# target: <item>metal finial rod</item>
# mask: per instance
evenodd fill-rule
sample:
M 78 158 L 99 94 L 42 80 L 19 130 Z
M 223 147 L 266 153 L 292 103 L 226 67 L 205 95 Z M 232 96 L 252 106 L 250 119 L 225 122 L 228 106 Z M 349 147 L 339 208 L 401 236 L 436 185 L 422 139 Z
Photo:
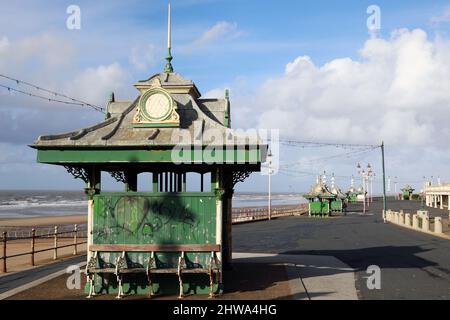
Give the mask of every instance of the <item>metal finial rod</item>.
M 168 53 L 166 58 L 167 62 L 165 67 L 164 70 L 165 73 L 172 73 L 173 71 L 173 67 L 171 63 L 171 62 L 173 58 L 171 54 L 171 5 L 169 0 L 168 7 Z
M 168 49 L 172 48 L 171 47 L 171 5 L 169 0 L 168 7 Z

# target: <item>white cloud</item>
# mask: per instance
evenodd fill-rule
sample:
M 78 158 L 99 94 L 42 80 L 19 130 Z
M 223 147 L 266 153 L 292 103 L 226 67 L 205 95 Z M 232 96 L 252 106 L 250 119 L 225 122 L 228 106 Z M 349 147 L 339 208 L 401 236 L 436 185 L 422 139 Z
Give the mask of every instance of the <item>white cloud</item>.
M 58 68 L 71 62 L 75 56 L 75 49 L 71 42 L 64 38 L 56 35 L 46 34 L 34 35 L 36 36 L 25 37 L 12 41 L 6 37 L 2 37 L 0 44 L 0 66 L 3 70 L 11 68 L 17 72 L 17 68 L 22 68 L 29 67 L 28 63 L 38 62 L 43 64 L 48 68 Z
M 205 46 L 205 45 L 214 43 L 220 40 L 223 41 L 227 41 L 235 39 L 243 33 L 238 29 L 238 24 L 234 22 L 220 21 L 210 28 L 203 33 L 198 39 L 194 40 L 191 46 L 194 47 Z
M 87 102 L 104 107 L 112 90 L 123 94 L 122 89 L 127 81 L 128 75 L 119 63 L 115 62 L 108 64 L 84 68 L 79 66 L 78 61 L 74 58 L 76 52 L 70 41 L 56 36 L 41 35 L 20 38 L 12 40 L 6 37 L 0 37 L 0 69 L 2 73 Z M 102 120 L 101 114 L 95 112 L 90 109 L 45 101 L 5 90 L 0 87 L 0 125 L 3 129 L 0 135 L 0 142 L 15 144 L 30 143 L 41 134 L 51 134 L 65 132 L 87 126 Z M 48 96 L 45 92 L 4 79 L 0 79 L 1 84 L 12 86 L 25 91 L 40 95 Z
M 9 45 L 9 39 L 5 36 L 3 36 L 0 40 L 0 55 L 4 54 L 8 49 Z
M 127 75 L 118 62 L 105 66 L 102 65 L 95 68 L 89 68 L 77 75 L 67 88 L 67 92 L 76 97 L 81 97 L 86 101 L 96 104 L 105 105 L 109 95 L 112 91 L 116 91 L 124 86 Z
M 301 56 L 286 65 L 284 75 L 266 81 L 256 92 L 253 97 L 242 99 L 237 98 L 233 104 L 234 116 L 241 118 L 240 111 L 253 106 L 253 122 L 246 118 L 248 125 L 265 128 L 280 128 L 282 135 L 298 139 L 363 143 L 378 143 L 383 140 L 390 144 L 399 145 L 407 144 L 412 146 L 444 143 L 450 147 L 450 133 L 447 129 L 447 120 L 450 116 L 450 47 L 448 42 L 441 39 L 431 41 L 423 30 L 418 29 L 410 31 L 403 29 L 393 32 L 390 39 L 372 39 L 367 41 L 360 51 L 360 59 L 339 58 L 318 67 L 308 56 Z
M 151 44 L 141 45 L 133 47 L 131 51 L 129 59 L 131 64 L 138 70 L 142 71 L 143 70 L 147 70 L 155 66 L 159 62 L 161 62 L 163 56 L 161 51 L 155 45 Z
M 434 16 L 430 19 L 430 23 L 434 25 L 437 25 L 442 23 L 446 23 L 450 22 L 450 6 L 448 7 L 446 7 L 442 13 L 442 14 L 435 16 Z

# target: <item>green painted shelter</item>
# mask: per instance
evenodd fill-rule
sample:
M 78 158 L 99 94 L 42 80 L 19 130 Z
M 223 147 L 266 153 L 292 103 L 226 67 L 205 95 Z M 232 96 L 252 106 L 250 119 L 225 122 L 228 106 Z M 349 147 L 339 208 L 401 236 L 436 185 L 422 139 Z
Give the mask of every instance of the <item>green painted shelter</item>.
M 332 193 L 324 183 L 319 180 L 311 189 L 309 193 L 303 195 L 303 197 L 309 201 L 309 216 L 329 216 L 332 210 L 332 202 L 336 200 L 336 195 Z
M 347 199 L 347 195 L 343 193 L 339 187 L 335 186 L 333 186 L 330 191 L 332 194 L 336 196 L 336 197 L 331 203 L 331 208 L 330 208 L 332 213 L 342 213 L 345 207 L 346 207 Z
M 172 70 L 170 48 L 165 70 L 135 84 L 138 94 L 134 101 L 116 101 L 113 95 L 108 104 L 106 120 L 89 127 L 64 133 L 40 136 L 31 147 L 37 149 L 37 162 L 62 166 L 75 177 L 84 180 L 88 202 L 88 283 L 86 288 L 90 296 L 100 293 L 117 293 L 119 297 L 128 294 L 158 294 L 219 293 L 222 289 L 222 266 L 231 263 L 232 242 L 231 233 L 233 192 L 236 184 L 245 180 L 252 172 L 259 171 L 266 157 L 267 145 L 262 145 L 258 135 L 231 130 L 230 102 L 227 93 L 223 99 L 203 98 L 195 84 Z M 123 188 L 123 192 L 103 192 L 101 174 L 110 174 Z M 151 189 L 145 192 L 138 189 L 138 179 Z
M 405 187 L 401 189 L 402 193 L 402 200 L 411 200 L 412 198 L 413 193 L 415 189 L 413 189 L 410 185 L 406 185 Z
M 349 203 L 357 203 L 358 201 L 358 196 L 364 194 L 362 187 L 356 188 L 353 186 L 351 186 L 347 192 L 347 198 Z

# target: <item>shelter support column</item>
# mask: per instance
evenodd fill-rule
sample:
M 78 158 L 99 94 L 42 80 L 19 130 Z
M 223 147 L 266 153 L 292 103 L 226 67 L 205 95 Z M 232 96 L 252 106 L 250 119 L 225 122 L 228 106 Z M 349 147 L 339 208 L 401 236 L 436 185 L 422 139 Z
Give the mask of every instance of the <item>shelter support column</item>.
M 217 239 L 221 241 L 222 249 L 222 256 L 221 258 L 224 268 L 231 268 L 232 260 L 232 199 L 234 190 L 233 189 L 233 177 L 231 173 L 223 170 L 224 169 L 217 169 L 217 174 L 213 176 L 213 183 L 215 183 L 215 190 L 217 201 L 217 222 L 216 229 Z
M 88 197 L 88 215 L 87 238 L 87 242 L 88 246 L 93 244 L 93 237 L 94 203 L 94 195 L 100 193 L 101 187 L 101 172 L 97 167 L 93 167 L 88 170 L 88 179 L 87 179 L 85 191 Z M 87 259 L 90 260 L 90 253 L 87 249 Z
M 133 171 L 127 171 L 126 174 L 126 182 L 125 186 L 126 192 L 137 192 L 137 172 Z
M 226 189 L 225 191 L 223 207 L 224 207 L 223 216 L 223 236 L 222 234 L 223 239 L 224 255 L 223 259 L 225 267 L 228 268 L 231 266 L 232 262 L 232 200 L 234 189 Z

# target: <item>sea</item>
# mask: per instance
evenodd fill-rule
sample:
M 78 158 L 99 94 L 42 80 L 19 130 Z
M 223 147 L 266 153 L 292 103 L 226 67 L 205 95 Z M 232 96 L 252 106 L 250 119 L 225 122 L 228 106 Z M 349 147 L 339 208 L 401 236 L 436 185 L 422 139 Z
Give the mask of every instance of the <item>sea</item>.
M 5 218 L 25 218 L 45 216 L 63 216 L 81 214 L 85 214 L 87 209 L 87 204 L 86 195 L 81 191 L 12 191 L 4 190 L 0 192 L 0 219 Z M 268 201 L 268 193 L 244 192 L 235 192 L 233 200 L 233 207 L 237 208 L 267 206 Z M 294 205 L 306 202 L 301 193 L 272 193 L 272 206 L 283 205 Z

